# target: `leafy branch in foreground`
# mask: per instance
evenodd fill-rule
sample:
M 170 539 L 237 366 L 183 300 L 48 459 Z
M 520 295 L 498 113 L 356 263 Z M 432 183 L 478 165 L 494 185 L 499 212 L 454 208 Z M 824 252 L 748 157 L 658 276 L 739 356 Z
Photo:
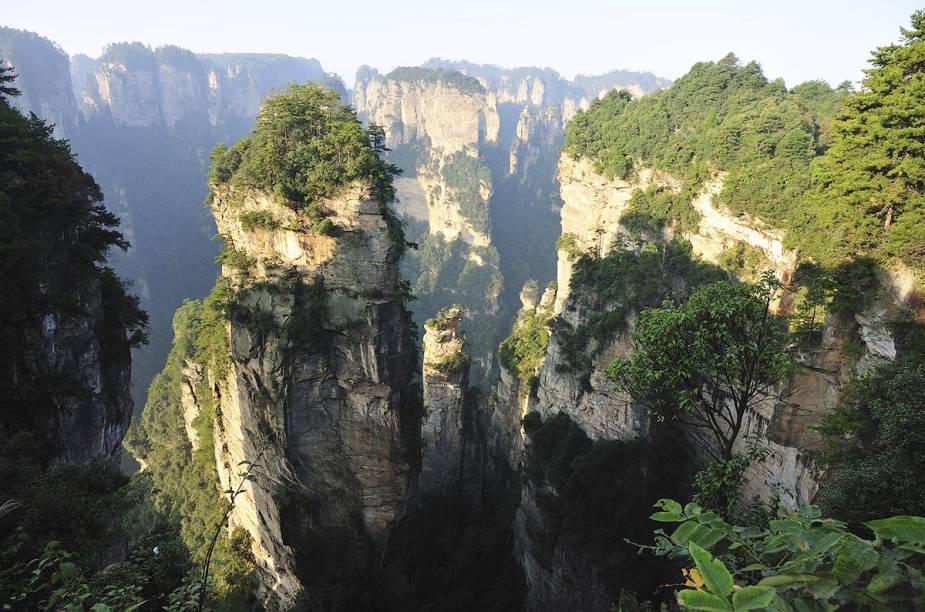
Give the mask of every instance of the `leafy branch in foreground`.
M 771 521 L 766 529 L 730 525 L 714 512 L 705 511 L 694 502 L 683 506 L 674 500 L 660 499 L 655 506 L 660 509 L 650 517 L 655 521 L 678 526 L 670 533 L 658 528 L 654 546 L 643 546 L 657 555 L 692 560 L 695 567 L 686 571 L 688 588 L 677 592 L 678 602 L 682 607 L 695 610 L 730 611 L 761 609 L 780 611 L 822 611 L 842 609 L 887 610 L 896 609 L 925 610 L 925 517 L 899 516 L 865 522 L 874 535 L 873 539 L 864 539 L 848 531 L 844 522 L 822 518 L 817 506 L 807 506 Z

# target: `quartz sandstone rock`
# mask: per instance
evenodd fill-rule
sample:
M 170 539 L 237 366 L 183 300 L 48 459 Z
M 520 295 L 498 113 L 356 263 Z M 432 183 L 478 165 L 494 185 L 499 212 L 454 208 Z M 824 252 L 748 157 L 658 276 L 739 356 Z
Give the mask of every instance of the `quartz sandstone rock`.
M 468 401 L 469 358 L 465 351 L 465 342 L 459 329 L 465 312 L 457 306 L 444 309 L 425 325 L 423 375 L 423 391 L 424 413 L 421 429 L 422 462 L 420 478 L 421 495 L 448 494 L 457 489 L 461 482 L 465 466 L 466 424 L 470 420 L 466 414 L 472 403 Z
M 380 205 L 361 183 L 345 188 L 339 197 L 323 202 L 329 218 L 338 228 L 337 238 L 314 233 L 307 217 L 262 192 L 218 187 L 212 205 L 217 225 L 230 244 L 253 264 L 246 273 L 226 266 L 222 272 L 235 289 L 236 308 L 228 327 L 232 362 L 223 374 L 210 367 L 208 374 L 218 416 L 214 430 L 217 468 L 223 490 L 239 484 L 242 461 L 256 462 L 255 480 L 246 483 L 231 515 L 228 528 L 243 527 L 250 535 L 267 605 L 285 607 L 302 590 L 323 586 L 322 572 L 313 573 L 313 564 L 322 558 L 337 559 L 336 565 L 323 568 L 327 581 L 344 581 L 365 576 L 387 540 L 389 529 L 401 516 L 409 491 L 411 450 L 402 432 L 417 423 L 406 405 L 414 393 L 411 383 L 414 348 L 408 333 L 408 316 L 399 297 L 398 259 L 401 247 L 392 240 Z M 244 211 L 265 211 L 278 219 L 277 227 L 243 227 L 238 218 Z

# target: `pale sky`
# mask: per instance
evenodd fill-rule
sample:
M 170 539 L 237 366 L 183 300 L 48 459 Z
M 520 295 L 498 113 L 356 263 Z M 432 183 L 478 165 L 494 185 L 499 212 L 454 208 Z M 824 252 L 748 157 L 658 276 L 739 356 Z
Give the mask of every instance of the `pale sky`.
M 677 79 L 696 61 L 720 58 L 731 50 L 744 60 L 758 60 L 770 78 L 782 76 L 790 86 L 809 79 L 824 78 L 834 85 L 846 79 L 859 81 L 873 47 L 896 41 L 913 11 L 922 6 L 907 0 L 774 1 L 594 0 L 455 0 L 328 0 L 324 2 L 281 0 L 0 0 L 0 25 L 32 30 L 60 44 L 67 52 L 97 56 L 107 42 L 138 41 L 151 45 L 174 44 L 199 52 L 274 52 L 319 59 L 325 69 L 340 74 L 350 86 L 357 68 L 365 63 L 386 71 L 398 65 L 416 65 L 433 56 L 509 66 L 530 65 L 553 67 L 568 78 L 578 73 L 595 74 L 618 68 L 651 70 L 658 75 Z

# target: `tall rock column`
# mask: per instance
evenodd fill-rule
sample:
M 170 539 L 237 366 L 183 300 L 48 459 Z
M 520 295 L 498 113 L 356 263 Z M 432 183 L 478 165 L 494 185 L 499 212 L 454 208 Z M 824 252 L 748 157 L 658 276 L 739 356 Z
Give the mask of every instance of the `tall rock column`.
M 448 493 L 460 483 L 464 466 L 464 436 L 470 360 L 465 350 L 465 341 L 460 330 L 464 315 L 462 307 L 454 306 L 442 309 L 435 318 L 427 321 L 425 325 L 423 378 L 424 396 L 424 415 L 421 432 L 422 458 L 420 485 L 422 494 Z
M 403 432 L 414 427 L 404 406 L 409 397 L 414 353 L 408 330 L 408 315 L 401 302 L 398 269 L 400 246 L 393 239 L 382 207 L 360 183 L 322 204 L 337 237 L 311 229 L 307 217 L 262 192 L 235 192 L 233 188 L 216 188 L 213 209 L 218 226 L 246 269 L 226 264 L 222 270 L 234 292 L 229 326 L 231 362 L 221 374 L 212 369 L 217 404 L 216 455 L 223 490 L 236 487 L 241 461 L 257 462 L 256 480 L 245 487 L 245 495 L 236 505 L 230 525 L 247 529 L 271 600 L 290 603 L 301 589 L 311 593 L 363 579 L 404 505 L 409 477 L 409 450 Z M 240 221 L 259 214 L 275 220 L 258 227 Z

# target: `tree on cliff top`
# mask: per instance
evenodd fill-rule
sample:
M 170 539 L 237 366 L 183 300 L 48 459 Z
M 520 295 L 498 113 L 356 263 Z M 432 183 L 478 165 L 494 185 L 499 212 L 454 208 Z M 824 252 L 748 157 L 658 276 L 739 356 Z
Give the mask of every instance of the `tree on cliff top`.
M 925 271 L 925 117 L 925 11 L 918 11 L 911 17 L 911 29 L 902 29 L 902 43 L 881 47 L 874 51 L 862 90 L 844 100 L 844 110 L 833 123 L 833 141 L 826 154 L 813 164 L 813 184 L 801 225 L 813 239 L 805 241 L 813 256 L 823 259 L 863 254 L 885 259 L 899 258 L 920 272 Z
M 722 281 L 703 286 L 695 290 L 686 304 L 678 305 L 667 302 L 660 307 L 642 310 L 632 332 L 634 348 L 629 358 L 615 360 L 608 369 L 608 376 L 635 400 L 647 406 L 657 417 L 668 420 L 679 419 L 705 431 L 712 440 L 707 446 L 707 451 L 720 461 L 731 460 L 746 412 L 771 394 L 773 387 L 787 376 L 791 365 L 786 352 L 786 326 L 769 311 L 773 295 L 779 285 L 772 275 L 766 274 L 758 284 Z
M 340 188 L 356 180 L 368 180 L 377 199 L 384 204 L 391 202 L 395 195 L 392 178 L 401 172 L 397 167 L 382 160 L 379 154 L 385 150 L 382 130 L 376 126 L 364 129 L 352 108 L 341 103 L 336 92 L 311 83 L 290 86 L 283 94 L 268 98 L 261 109 L 254 131 L 231 148 L 219 144 L 214 151 L 210 182 L 217 184 L 232 182 L 270 191 L 300 208 L 310 206 L 335 195 Z

